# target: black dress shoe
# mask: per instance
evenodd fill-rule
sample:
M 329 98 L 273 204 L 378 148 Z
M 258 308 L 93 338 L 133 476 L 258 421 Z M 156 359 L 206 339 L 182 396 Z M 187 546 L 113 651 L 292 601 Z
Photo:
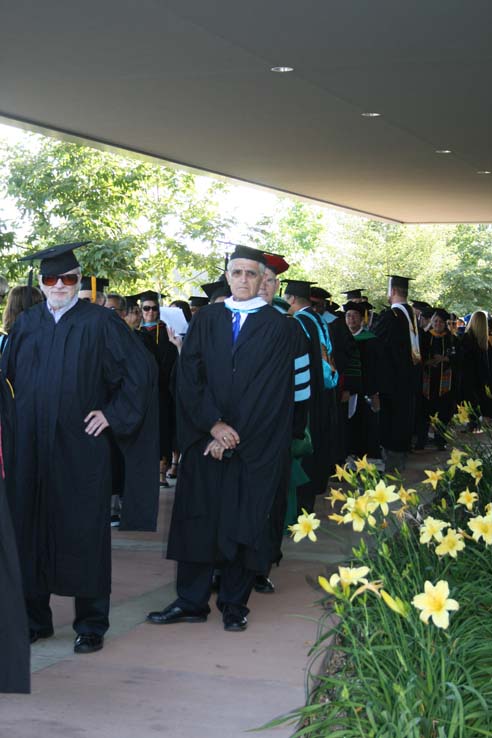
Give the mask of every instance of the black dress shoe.
M 74 652 L 80 654 L 86 654 L 101 650 L 103 648 L 104 638 L 103 636 L 93 633 L 87 634 L 78 634 L 74 643 Z
M 259 593 L 263 593 L 266 594 L 275 592 L 275 588 L 273 583 L 270 578 L 264 575 L 256 575 L 254 585 L 254 590 Z
M 160 611 L 150 612 L 147 617 L 147 621 L 156 624 L 169 624 L 185 622 L 194 623 L 207 621 L 208 612 L 199 612 L 187 611 L 176 605 L 172 604 Z
M 239 614 L 239 613 L 229 610 L 225 610 L 223 614 L 223 618 L 224 630 L 231 632 L 240 632 L 246 630 L 248 622 L 246 617 Z
M 30 643 L 34 643 L 40 639 L 45 639 L 50 637 L 54 635 L 53 629 L 46 629 L 36 630 L 30 629 Z

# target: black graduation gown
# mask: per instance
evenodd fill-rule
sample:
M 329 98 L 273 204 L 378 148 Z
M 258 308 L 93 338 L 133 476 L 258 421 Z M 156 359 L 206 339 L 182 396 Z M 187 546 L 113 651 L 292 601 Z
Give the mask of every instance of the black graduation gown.
M 333 354 L 336 367 L 339 373 L 339 382 L 336 393 L 337 409 L 337 431 L 335 435 L 335 446 L 334 461 L 343 464 L 347 455 L 348 445 L 348 402 L 341 402 L 343 390 L 353 394 L 360 392 L 361 386 L 361 366 L 358 348 L 354 339 L 346 324 L 344 315 L 327 324 L 333 348 Z
M 463 336 L 461 342 L 462 379 L 460 399 L 471 403 L 474 408 L 479 409 L 481 414 L 488 417 L 492 416 L 492 401 L 487 397 L 486 390 L 487 385 L 492 391 L 492 358 L 490 348 L 486 352 L 480 348 L 472 332 L 466 332 Z
M 311 319 L 303 316 L 303 312 L 310 312 L 321 325 L 325 327 L 324 321 L 309 307 L 308 310 L 297 312 L 296 319 L 300 319 L 309 336 L 309 345 L 311 384 L 311 394 L 309 402 L 309 426 L 313 448 L 313 454 L 302 459 L 302 466 L 310 481 L 298 488 L 298 502 L 299 508 L 305 507 L 308 511 L 312 511 L 316 495 L 325 493 L 329 475 L 337 456 L 337 443 L 336 439 L 338 420 L 336 389 L 326 389 L 324 383 L 320 341 L 316 326 Z
M 0 693 L 28 693 L 30 689 L 30 653 L 29 632 L 25 608 L 17 549 L 6 494 L 6 482 L 0 472 L 0 621 Z M 3 470 L 10 469 L 10 448 L 13 432 L 13 412 L 11 397 L 2 380 L 0 384 L 0 410 L 2 437 Z M 9 475 L 7 483 L 11 486 L 15 480 Z
M 420 366 L 412 361 L 409 323 L 401 309 L 389 309 L 381 313 L 373 331 L 383 344 L 383 363 L 382 368 L 386 376 L 386 389 L 381 395 L 381 415 L 380 419 L 381 443 L 384 448 L 396 452 L 406 452 L 410 450 L 414 427 L 416 394 L 420 391 L 419 382 Z M 404 305 L 412 319 L 414 313 L 410 305 Z
M 245 567 L 254 571 L 264 571 L 272 559 L 269 515 L 287 457 L 292 436 L 294 389 L 293 334 L 285 317 L 268 305 L 247 317 L 234 347 L 232 343 L 232 313 L 220 302 L 200 310 L 194 317 L 184 341 L 177 372 L 177 413 L 179 446 L 182 452 L 168 545 L 168 558 L 190 562 L 209 562 L 240 559 Z M 241 442 L 230 458 L 218 461 L 202 454 L 210 438 L 209 431 L 220 417 L 239 432 Z
M 362 376 L 362 388 L 357 394 L 357 406 L 354 414 L 348 423 L 348 449 L 351 454 L 357 457 L 361 457 L 365 454 L 372 458 L 380 458 L 379 413 L 374 413 L 365 398 L 385 391 L 384 373 L 382 369 L 383 361 L 383 352 L 380 340 L 371 331 L 365 330 L 355 336 L 355 342 L 359 351 Z
M 139 331 L 147 336 L 146 343 L 150 337 L 154 345 L 155 356 L 159 367 L 159 421 L 160 455 L 170 461 L 172 451 L 175 428 L 175 406 L 171 391 L 171 377 L 178 354 L 176 346 L 169 341 L 166 324 L 160 320 L 158 337 L 156 326 L 149 328 L 142 327 Z
M 109 434 L 105 431 L 98 437 L 86 435 L 84 419 L 90 410 L 101 409 L 117 439 L 129 443 L 142 424 L 151 396 L 149 389 L 154 381 L 144 349 L 121 319 L 108 310 L 80 300 L 55 323 L 44 302 L 21 314 L 14 325 L 2 361 L 4 372 L 14 386 L 16 410 L 16 492 L 11 501 L 13 523 L 16 531 L 27 596 L 51 593 L 70 596 L 93 597 L 109 594 L 111 573 L 110 524 L 111 467 Z
M 144 418 L 137 432 L 128 438 L 116 439 L 123 464 L 123 504 L 119 529 L 126 530 L 155 531 L 157 527 L 158 508 L 160 487 L 159 480 L 160 471 L 159 466 L 160 454 L 159 431 L 159 407 L 158 366 L 152 340 L 147 334 L 134 330 L 132 334 L 145 348 L 144 355 L 149 365 L 149 373 L 154 378 L 149 389 L 150 398 Z
M 308 422 L 309 404 L 309 395 L 311 390 L 310 367 L 305 361 L 309 361 L 309 346 L 307 338 L 298 322 L 287 315 L 286 320 L 293 335 L 295 378 L 295 399 L 292 434 L 294 439 L 303 439 Z M 289 451 L 270 513 L 272 552 L 271 563 L 279 564 L 282 557 L 281 548 L 285 530 L 288 501 L 289 484 L 291 475 L 292 459 Z M 268 574 L 268 570 L 263 573 Z

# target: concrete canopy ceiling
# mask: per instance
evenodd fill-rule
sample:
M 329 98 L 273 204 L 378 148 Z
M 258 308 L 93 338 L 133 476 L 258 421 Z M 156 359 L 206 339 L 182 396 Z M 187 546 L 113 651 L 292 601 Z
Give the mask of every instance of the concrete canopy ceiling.
M 492 170 L 491 50 L 492 6 L 489 0 L 160 0 L 85 0 L 79 3 L 62 0 L 9 0 L 2 4 L 0 27 L 0 114 L 4 118 L 127 149 L 400 222 L 492 222 L 492 175 L 477 173 Z M 293 73 L 271 73 L 271 66 L 293 66 Z M 380 112 L 378 119 L 361 117 L 363 112 Z M 451 155 L 434 153 L 449 148 Z

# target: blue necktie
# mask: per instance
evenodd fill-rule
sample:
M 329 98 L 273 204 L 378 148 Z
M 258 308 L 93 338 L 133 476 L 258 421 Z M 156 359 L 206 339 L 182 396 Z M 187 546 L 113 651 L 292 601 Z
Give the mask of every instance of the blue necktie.
M 239 335 L 240 329 L 240 321 L 241 315 L 239 311 L 233 311 L 232 328 L 232 335 L 233 345 L 235 344 Z

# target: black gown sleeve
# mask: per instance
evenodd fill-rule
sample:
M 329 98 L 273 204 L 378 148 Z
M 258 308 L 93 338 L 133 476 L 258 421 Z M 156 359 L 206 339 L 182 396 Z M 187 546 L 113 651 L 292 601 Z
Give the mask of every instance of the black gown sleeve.
M 105 324 L 105 352 L 103 362 L 105 381 L 110 388 L 109 399 L 101 409 L 116 436 L 126 437 L 135 432 L 143 421 L 156 381 L 156 370 L 145 353 L 145 349 L 128 328 L 124 322 L 116 316 L 112 316 Z

